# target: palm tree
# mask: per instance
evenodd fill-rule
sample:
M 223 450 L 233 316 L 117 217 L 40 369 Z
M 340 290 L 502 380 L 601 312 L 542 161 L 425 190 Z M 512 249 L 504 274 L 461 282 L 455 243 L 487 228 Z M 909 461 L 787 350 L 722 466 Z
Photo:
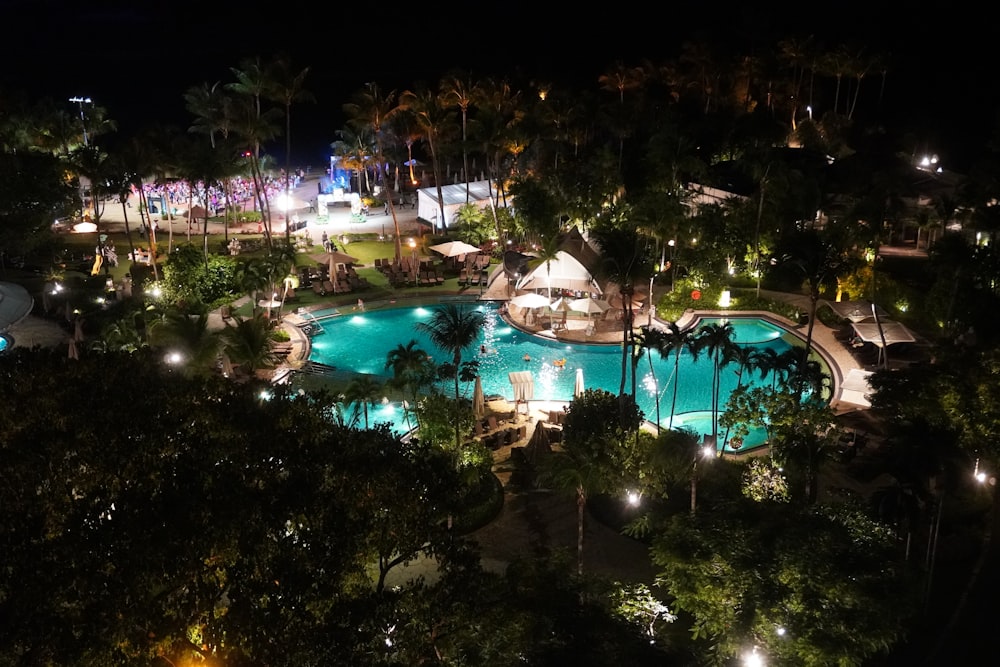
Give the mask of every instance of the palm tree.
M 693 341 L 692 351 L 696 359 L 703 352 L 707 352 L 713 361 L 712 396 L 711 403 L 712 419 L 712 434 L 713 442 L 717 443 L 719 402 L 721 386 L 721 371 L 724 366 L 729 355 L 728 350 L 735 345 L 732 341 L 734 330 L 732 323 L 727 321 L 722 324 L 714 323 L 705 325 L 700 328 Z
M 396 92 L 383 93 L 375 83 L 366 83 L 364 89 L 353 96 L 352 101 L 344 105 L 343 109 L 348 116 L 348 124 L 356 130 L 366 130 L 371 132 L 374 138 L 376 151 L 376 164 L 384 196 L 394 224 L 394 245 L 396 262 L 401 262 L 402 256 L 401 234 L 392 197 L 386 180 L 383 159 L 386 137 L 392 117 L 400 111 L 400 107 L 395 104 Z
M 238 365 L 240 371 L 252 375 L 257 371 L 274 368 L 280 362 L 271 345 L 272 339 L 270 323 L 262 314 L 258 313 L 249 318 L 234 317 L 220 333 L 223 351 L 233 363 Z
M 462 353 L 473 345 L 478 338 L 483 325 L 484 319 L 481 312 L 453 304 L 445 304 L 435 309 L 429 322 L 420 322 L 416 324 L 417 329 L 426 333 L 435 346 L 451 354 L 454 376 L 454 385 L 456 406 L 455 423 L 456 450 L 461 444 L 460 422 L 457 406 L 460 399 L 459 375 L 462 359 Z
M 471 83 L 462 73 L 456 73 L 445 77 L 440 84 L 440 97 L 442 105 L 446 108 L 453 106 L 459 107 L 461 114 L 462 140 L 463 168 L 466 190 L 466 204 L 470 203 L 468 152 L 468 135 L 467 131 L 468 121 L 468 112 L 469 108 L 477 97 L 476 85 Z
M 151 143 L 146 141 L 141 137 L 135 137 L 120 150 L 119 157 L 122 166 L 130 176 L 130 186 L 139 193 L 139 206 L 140 222 L 149 234 L 151 264 L 155 281 L 159 281 L 158 266 L 156 260 L 157 247 L 155 230 L 146 217 L 149 212 L 149 208 L 144 187 L 144 178 L 154 170 L 157 159 L 155 150 L 151 148 Z
M 195 117 L 188 131 L 209 136 L 210 145 L 214 148 L 220 149 L 223 156 L 230 155 L 229 168 L 223 178 L 223 189 L 226 201 L 224 239 L 228 243 L 229 224 L 232 207 L 232 177 L 239 173 L 240 168 L 235 160 L 236 150 L 231 144 L 232 127 L 234 123 L 233 112 L 233 99 L 218 82 L 211 85 L 205 83 L 200 86 L 189 88 L 184 95 L 186 107 Z
M 416 340 L 411 340 L 405 345 L 399 344 L 387 354 L 385 369 L 392 369 L 393 377 L 390 382 L 404 392 L 409 391 L 410 403 L 415 404 L 420 390 L 433 382 L 435 371 L 431 357 L 423 350 L 419 348 Z M 407 409 L 407 420 L 410 413 Z M 419 414 L 417 425 L 419 429 Z
M 404 91 L 400 97 L 400 107 L 412 114 L 423 133 L 423 137 L 429 149 L 437 192 L 440 218 L 442 230 L 446 228 L 447 222 L 444 206 L 440 157 L 440 144 L 444 139 L 451 121 L 451 113 L 440 104 L 439 97 L 425 87 L 421 87 L 413 91 Z
M 624 141 L 626 130 L 631 124 L 623 117 L 625 109 L 625 91 L 638 88 L 644 83 L 645 73 L 641 67 L 635 67 L 625 66 L 620 60 L 597 78 L 602 90 L 617 92 L 619 99 L 618 112 L 619 136 L 618 169 L 621 170 L 622 165 Z
M 543 237 L 535 252 L 537 259 L 535 261 L 546 266 L 547 287 L 547 298 L 552 303 L 551 282 L 551 262 L 558 259 L 560 242 L 557 234 L 554 233 Z M 550 330 L 552 326 L 552 314 L 550 309 Z
M 782 253 L 788 263 L 801 273 L 807 285 L 810 302 L 809 319 L 805 344 L 801 357 L 804 364 L 809 357 L 812 346 L 812 339 L 818 305 L 822 289 L 827 286 L 836 284 L 837 279 L 857 265 L 857 259 L 850 257 L 846 250 L 846 242 L 841 238 L 840 229 L 833 229 L 822 233 L 815 230 L 807 230 L 788 236 L 783 245 L 786 250 Z
M 646 245 L 635 228 L 617 228 L 608 227 L 593 230 L 593 235 L 601 251 L 606 272 L 609 280 L 617 284 L 622 301 L 623 317 L 623 343 L 621 369 L 620 395 L 625 394 L 625 388 L 629 356 L 633 349 L 634 320 L 633 301 L 636 279 L 648 277 L 651 273 L 651 264 Z M 636 381 L 633 373 L 631 395 L 634 399 Z
M 309 72 L 308 66 L 297 72 L 293 71 L 290 59 L 287 55 L 281 54 L 274 62 L 271 69 L 271 82 L 272 86 L 269 95 L 270 99 L 282 105 L 284 110 L 285 122 L 285 195 L 290 197 L 291 145 L 291 106 L 297 102 L 315 101 L 313 95 L 303 88 L 305 79 Z M 285 231 L 286 241 L 290 241 L 290 226 L 286 222 Z
M 172 310 L 150 327 L 149 336 L 151 346 L 176 350 L 182 357 L 185 371 L 190 374 L 201 374 L 213 372 L 221 347 L 219 332 L 210 329 L 207 311 L 203 309 L 199 312 L 190 313 L 180 310 Z
M 355 415 L 363 410 L 365 429 L 369 429 L 369 418 L 368 407 L 377 405 L 383 391 L 383 386 L 370 375 L 359 375 L 350 382 L 346 388 L 344 393 L 346 401 L 355 405 Z
M 673 386 L 671 408 L 668 423 L 668 429 L 672 429 L 673 419 L 675 415 L 679 383 L 680 356 L 683 351 L 691 348 L 693 337 L 691 332 L 687 330 L 681 330 L 674 321 L 667 324 L 668 330 L 662 333 L 654 339 L 655 347 L 663 358 L 672 353 L 674 357 L 674 366 L 672 382 Z
M 274 138 L 278 134 L 275 123 L 277 110 L 265 110 L 262 106 L 261 100 L 274 86 L 269 68 L 263 65 L 259 58 L 242 60 L 239 68 L 230 68 L 237 81 L 225 87 L 239 95 L 232 107 L 233 130 L 251 146 L 248 156 L 251 174 L 254 184 L 254 192 L 266 232 L 266 241 L 269 251 L 271 247 L 271 227 L 270 210 L 261 162 L 260 147 L 263 142 Z

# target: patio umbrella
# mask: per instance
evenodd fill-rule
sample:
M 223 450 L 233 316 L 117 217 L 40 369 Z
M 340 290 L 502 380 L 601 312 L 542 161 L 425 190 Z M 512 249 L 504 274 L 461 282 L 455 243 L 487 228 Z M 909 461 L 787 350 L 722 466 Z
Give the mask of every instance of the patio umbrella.
M 76 342 L 82 342 L 85 338 L 84 336 L 82 322 L 83 324 L 82 318 L 77 317 L 74 323 L 74 329 L 73 340 Z
M 571 304 L 571 300 L 564 297 L 560 297 L 554 301 L 550 305 L 550 309 L 555 312 L 568 312 L 573 309 Z
M 576 374 L 574 386 L 574 398 L 578 397 L 584 393 L 585 389 L 583 373 L 583 369 L 579 367 L 576 371 Z
M 480 248 L 461 241 L 451 241 L 429 247 L 435 251 L 446 257 L 454 257 L 462 255 L 480 253 Z
M 318 253 L 310 255 L 310 258 L 320 264 L 327 264 L 329 268 L 329 276 L 332 281 L 336 275 L 336 264 L 355 264 L 359 263 L 359 259 L 338 251 L 324 253 Z
M 78 349 L 77 342 L 74 338 L 70 338 L 68 342 L 68 359 L 79 360 L 79 354 Z
M 511 299 L 511 303 L 518 307 L 527 308 L 538 308 L 550 305 L 549 304 L 549 299 L 544 295 L 533 292 L 529 292 L 524 294 L 518 295 Z
M 24 287 L 15 283 L 0 282 L 0 332 L 20 321 L 31 312 L 33 305 L 33 299 Z
M 610 308 L 610 304 L 606 301 L 598 299 L 589 296 L 584 298 L 574 300 L 570 302 L 570 307 L 575 311 L 587 313 L 588 315 L 595 314 L 600 314 L 605 312 Z
M 476 418 L 481 418 L 485 412 L 485 402 L 481 378 L 478 374 L 475 379 L 475 383 L 472 400 L 473 412 Z

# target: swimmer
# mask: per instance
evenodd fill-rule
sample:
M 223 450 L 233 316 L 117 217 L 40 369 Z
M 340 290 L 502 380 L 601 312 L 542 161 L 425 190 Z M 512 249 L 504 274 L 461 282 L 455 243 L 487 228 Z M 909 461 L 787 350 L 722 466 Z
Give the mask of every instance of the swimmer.
M 487 354 L 487 349 L 485 345 L 484 344 L 480 346 L 480 353 L 484 355 Z
M 531 360 L 531 358 L 529 354 L 525 354 L 523 358 L 524 361 L 526 362 L 530 362 Z

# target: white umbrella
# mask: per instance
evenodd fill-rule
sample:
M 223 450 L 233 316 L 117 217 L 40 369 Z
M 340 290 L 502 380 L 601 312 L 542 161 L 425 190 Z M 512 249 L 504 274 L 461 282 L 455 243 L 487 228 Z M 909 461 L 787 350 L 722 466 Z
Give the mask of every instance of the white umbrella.
M 563 297 L 560 297 L 550 304 L 550 309 L 553 311 L 567 312 L 573 309 L 571 304 L 571 300 L 567 299 Z
M 533 292 L 528 292 L 528 293 L 517 295 L 511 299 L 511 303 L 518 307 L 527 308 L 538 308 L 550 305 L 549 299 L 544 295 Z
M 577 368 L 576 373 L 574 388 L 574 398 L 579 396 L 583 394 L 585 390 L 583 372 L 583 368 Z
M 85 337 L 83 332 L 82 319 L 83 318 L 77 317 L 74 324 L 74 329 L 73 340 L 76 342 L 80 342 L 84 341 Z
M 589 314 L 600 314 L 605 312 L 610 308 L 610 304 L 606 301 L 592 298 L 594 297 L 587 297 L 574 300 L 569 303 L 572 310 Z
M 79 355 L 77 341 L 73 338 L 68 339 L 68 359 L 79 360 Z
M 480 418 L 484 415 L 485 409 L 485 402 L 481 378 L 478 374 L 475 379 L 475 382 L 472 401 L 473 411 L 476 418 Z
M 454 257 L 462 255 L 480 253 L 480 248 L 461 241 L 451 241 L 429 247 L 435 251 L 446 257 Z

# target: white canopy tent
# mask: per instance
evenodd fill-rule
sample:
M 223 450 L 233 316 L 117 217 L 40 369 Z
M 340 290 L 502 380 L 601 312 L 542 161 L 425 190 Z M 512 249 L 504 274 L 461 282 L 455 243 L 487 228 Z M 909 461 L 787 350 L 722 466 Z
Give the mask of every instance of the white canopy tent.
M 437 187 L 420 188 L 417 192 L 417 218 L 432 224 L 435 230 L 441 230 L 450 225 L 457 210 L 467 202 L 466 191 L 465 182 L 441 186 L 445 219 L 442 224 Z M 491 205 L 490 184 L 487 180 L 468 182 L 468 202 L 482 209 Z M 497 188 L 493 185 L 494 194 Z
M 577 260 L 565 251 L 559 251 L 555 259 L 549 262 L 542 262 L 519 280 L 516 286 L 519 290 L 555 288 L 602 294 L 603 292 L 589 271 Z

